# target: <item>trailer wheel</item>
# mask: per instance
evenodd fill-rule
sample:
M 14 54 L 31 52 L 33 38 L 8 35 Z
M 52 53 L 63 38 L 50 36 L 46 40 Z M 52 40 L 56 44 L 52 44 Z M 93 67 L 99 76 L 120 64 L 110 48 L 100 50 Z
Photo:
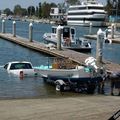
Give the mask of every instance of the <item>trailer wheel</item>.
M 56 91 L 60 91 L 63 92 L 64 90 L 65 82 L 62 80 L 57 80 L 55 81 L 56 87 Z
M 95 85 L 91 85 L 91 84 L 87 86 L 87 93 L 89 94 L 93 94 L 95 90 L 96 86 Z
M 56 84 L 56 91 L 60 91 L 60 85 L 58 84 Z

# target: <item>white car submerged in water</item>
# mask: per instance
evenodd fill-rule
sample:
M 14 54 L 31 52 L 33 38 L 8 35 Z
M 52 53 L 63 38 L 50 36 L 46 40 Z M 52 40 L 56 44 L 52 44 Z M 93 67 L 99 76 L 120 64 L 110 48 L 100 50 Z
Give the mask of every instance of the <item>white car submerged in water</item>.
M 26 77 L 32 76 L 30 77 L 34 76 L 38 76 L 38 74 L 34 68 L 33 67 L 31 63 L 26 61 L 14 61 L 12 62 L 8 62 L 8 63 L 4 65 L 4 67 L 7 71 L 8 73 L 12 74 L 21 78 Z

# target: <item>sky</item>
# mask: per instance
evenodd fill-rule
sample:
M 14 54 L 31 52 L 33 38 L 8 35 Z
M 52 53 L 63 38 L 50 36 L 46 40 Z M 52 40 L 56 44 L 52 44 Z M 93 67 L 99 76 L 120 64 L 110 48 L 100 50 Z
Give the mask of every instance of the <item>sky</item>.
M 46 2 L 44 1 L 51 3 L 49 2 L 60 3 L 64 1 L 65 0 L 0 0 L 0 10 L 4 10 L 6 8 L 10 8 L 12 11 L 14 8 L 14 6 L 18 4 L 21 5 L 22 8 L 28 8 L 28 6 L 34 5 L 32 6 L 37 6 L 39 2 L 43 2 L 41 3 Z M 98 0 L 99 2 L 106 3 L 106 0 Z

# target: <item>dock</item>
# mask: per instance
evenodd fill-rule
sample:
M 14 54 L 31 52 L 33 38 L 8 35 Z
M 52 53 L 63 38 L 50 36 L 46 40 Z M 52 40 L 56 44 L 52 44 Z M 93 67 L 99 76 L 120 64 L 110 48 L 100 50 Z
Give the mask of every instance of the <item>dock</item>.
M 56 57 L 60 57 L 67 58 L 81 65 L 84 65 L 84 62 L 86 58 L 90 57 L 90 55 L 85 55 L 87 54 L 82 53 L 67 49 L 57 50 L 56 49 L 54 50 L 48 49 L 44 43 L 38 42 L 34 40 L 32 41 L 34 42 L 30 42 L 27 38 L 20 37 L 20 36 L 13 37 L 13 35 L 8 33 L 0 33 L 0 38 L 4 38 L 2 39 L 7 40 L 9 41 L 25 47 L 36 51 L 45 53 Z M 119 64 L 111 63 L 113 62 L 103 60 L 105 66 L 109 72 L 116 71 L 120 71 L 120 66 Z
M 108 39 L 112 40 L 112 43 L 120 44 L 120 32 L 119 35 L 115 35 L 114 38 L 111 38 L 110 34 L 108 37 Z M 84 35 L 85 38 L 92 40 L 97 40 L 97 34 L 93 34 L 89 35 Z
M 59 99 L 57 98 L 50 98 L 44 99 L 46 98 L 38 99 L 20 99 L 4 100 L 0 100 L 0 116 L 1 120 L 108 120 L 113 114 L 119 110 L 120 110 L 120 98 L 119 96 L 115 96 L 95 95 L 88 95 L 76 97 L 64 97 L 64 93 Z

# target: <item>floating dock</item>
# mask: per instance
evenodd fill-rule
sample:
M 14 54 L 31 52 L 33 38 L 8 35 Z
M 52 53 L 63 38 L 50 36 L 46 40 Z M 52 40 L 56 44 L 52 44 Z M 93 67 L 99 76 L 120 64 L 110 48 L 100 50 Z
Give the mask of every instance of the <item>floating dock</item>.
M 0 38 L 2 38 L 9 41 L 20 45 L 26 47 L 30 49 L 36 50 L 36 51 L 45 53 L 53 56 L 58 57 L 68 58 L 74 62 L 78 63 L 79 64 L 84 65 L 84 62 L 86 58 L 90 57 L 90 55 L 87 55 L 82 53 L 67 49 L 57 50 L 56 49 L 52 50 L 48 49 L 46 46 L 46 44 L 39 42 L 35 41 L 31 42 L 26 38 L 23 38 L 19 36 L 13 37 L 13 35 L 12 34 L 4 33 L 0 33 Z M 120 66 L 119 64 L 111 63 L 113 62 L 103 60 L 105 66 L 109 72 L 116 71 L 120 71 Z
M 120 44 L 120 35 L 115 35 L 114 38 L 111 38 L 110 34 L 108 37 L 108 39 L 112 40 L 112 43 L 115 43 Z M 91 35 L 84 35 L 85 38 L 92 40 L 97 40 L 97 35 L 95 34 Z M 120 34 L 120 33 L 119 32 L 119 34 Z

